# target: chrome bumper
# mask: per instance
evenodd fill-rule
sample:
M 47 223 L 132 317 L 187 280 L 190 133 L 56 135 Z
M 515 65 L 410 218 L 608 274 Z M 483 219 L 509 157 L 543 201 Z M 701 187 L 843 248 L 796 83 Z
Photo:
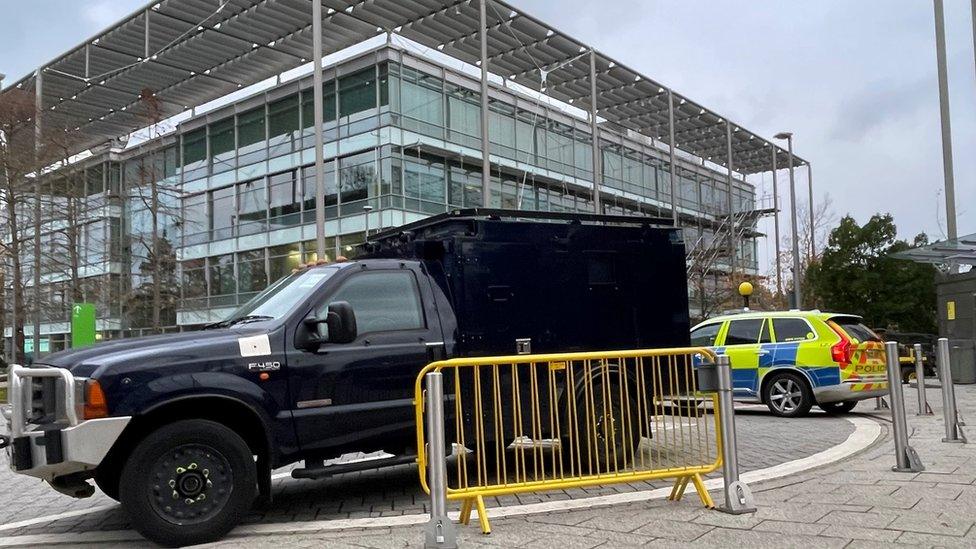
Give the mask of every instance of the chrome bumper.
M 8 399 L 11 405 L 2 414 L 7 423 L 9 438 L 6 449 L 11 469 L 15 472 L 51 481 L 57 477 L 92 470 L 99 464 L 130 421 L 132 416 L 80 420 L 83 406 L 76 394 L 78 385 L 73 375 L 67 370 L 47 367 L 33 368 L 11 365 L 8 380 Z M 40 425 L 30 423 L 34 390 L 34 380 L 39 378 L 56 378 L 54 399 L 44 399 L 55 404 L 54 421 Z

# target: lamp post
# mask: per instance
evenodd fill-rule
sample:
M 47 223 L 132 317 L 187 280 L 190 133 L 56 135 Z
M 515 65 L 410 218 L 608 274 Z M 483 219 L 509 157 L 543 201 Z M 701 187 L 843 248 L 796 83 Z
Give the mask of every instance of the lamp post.
M 782 132 L 775 135 L 774 137 L 781 140 L 785 139 L 788 143 L 788 163 L 791 197 L 792 252 L 793 260 L 793 282 L 794 308 L 801 308 L 800 271 L 799 243 L 796 194 L 793 149 L 793 134 L 790 132 Z
M 363 209 L 365 216 L 365 231 L 364 242 L 368 243 L 369 239 L 369 217 L 370 213 L 374 208 L 370 205 L 364 205 Z

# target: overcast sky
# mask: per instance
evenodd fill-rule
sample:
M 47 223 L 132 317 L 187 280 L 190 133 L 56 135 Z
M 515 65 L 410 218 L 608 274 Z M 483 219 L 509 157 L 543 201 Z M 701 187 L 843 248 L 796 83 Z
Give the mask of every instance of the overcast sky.
M 836 215 L 852 214 L 862 222 L 878 211 L 893 213 L 901 237 L 910 238 L 920 231 L 941 239 L 945 230 L 942 164 L 932 2 L 928 0 L 820 0 L 814 1 L 742 0 L 510 0 L 513 4 L 756 132 L 767 138 L 782 130 L 794 131 L 796 153 L 812 162 L 816 197 L 831 196 Z M 0 70 L 14 80 L 146 3 L 141 0 L 1 0 L 0 9 Z M 969 0 L 946 0 L 946 15 L 959 234 L 976 233 L 976 71 Z M 805 203 L 805 170 L 798 177 Z M 769 175 L 754 182 L 770 187 Z M 763 245 L 763 257 L 768 257 L 771 242 Z M 771 233 L 771 222 L 762 227 Z

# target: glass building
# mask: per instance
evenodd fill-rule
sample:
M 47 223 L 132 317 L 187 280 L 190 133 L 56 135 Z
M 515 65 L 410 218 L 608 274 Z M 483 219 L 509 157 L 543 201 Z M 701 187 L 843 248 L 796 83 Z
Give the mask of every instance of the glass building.
M 68 345 L 70 302 L 87 301 L 97 304 L 99 337 L 107 339 L 145 333 L 156 324 L 165 331 L 194 329 L 218 319 L 303 262 L 315 260 L 315 193 L 313 93 L 324 97 L 325 166 L 327 258 L 353 256 L 366 231 L 392 227 L 449 210 L 483 206 L 480 81 L 468 73 L 388 43 L 326 67 L 324 89 L 313 90 L 310 75 L 298 78 L 183 121 L 175 130 L 128 148 L 107 149 L 46 178 L 45 205 L 53 213 L 41 237 L 51 256 L 72 255 L 70 268 L 46 261 L 42 270 L 42 334 L 52 352 Z M 490 207 L 541 211 L 594 212 L 592 126 L 581 111 L 518 87 L 492 83 L 489 96 L 491 169 Z M 727 173 L 682 153 L 671 167 L 667 145 L 613 124 L 601 124 L 602 211 L 609 214 L 672 216 L 671 171 L 675 170 L 675 197 L 689 247 L 713 238 L 730 203 L 737 213 L 758 209 L 754 186 L 735 177 L 730 197 Z M 738 240 L 736 269 L 756 273 L 756 233 Z M 74 252 L 64 251 L 65 223 L 73 227 Z M 727 258 L 712 265 L 716 270 L 729 269 Z M 76 214 L 63 219 L 69 206 Z

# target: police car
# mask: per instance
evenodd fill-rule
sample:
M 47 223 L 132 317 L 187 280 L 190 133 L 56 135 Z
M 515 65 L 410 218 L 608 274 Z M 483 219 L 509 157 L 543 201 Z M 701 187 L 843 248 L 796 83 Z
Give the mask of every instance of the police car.
M 829 413 L 846 413 L 853 409 L 858 401 L 888 394 L 884 345 L 880 338 L 862 323 L 860 317 L 847 314 L 827 313 L 815 311 L 748 312 L 712 318 L 693 327 L 691 334 L 692 346 L 712 347 L 717 353 L 729 355 L 732 371 L 734 395 L 737 400 L 756 401 L 766 404 L 773 414 L 784 417 L 798 417 L 807 414 L 814 404 Z

